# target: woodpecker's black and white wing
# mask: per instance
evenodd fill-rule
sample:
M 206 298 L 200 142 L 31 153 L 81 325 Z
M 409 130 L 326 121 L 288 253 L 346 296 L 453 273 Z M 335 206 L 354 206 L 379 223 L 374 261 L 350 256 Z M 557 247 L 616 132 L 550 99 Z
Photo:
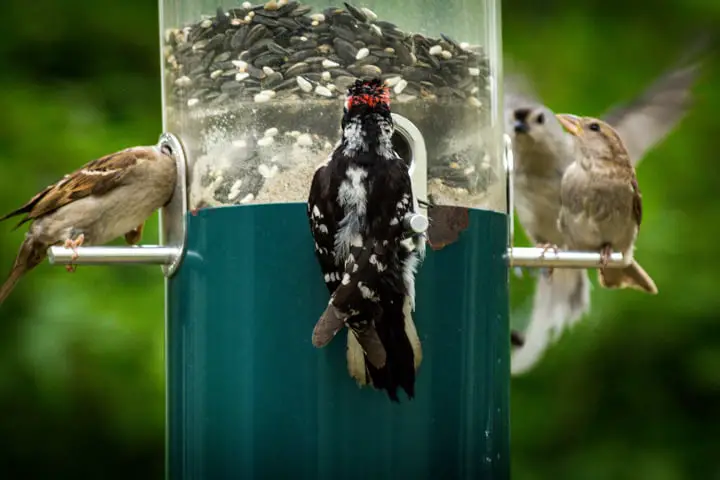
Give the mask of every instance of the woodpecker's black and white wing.
M 350 331 L 361 347 L 364 357 L 377 369 L 385 367 L 387 355 L 376 329 L 376 321 L 382 317 L 382 309 L 377 291 L 373 290 L 381 282 L 382 269 L 369 268 L 384 261 L 386 249 L 373 239 L 364 242 L 358 237 L 351 247 L 345 263 L 345 269 L 340 284 L 332 295 L 327 307 L 318 323 L 324 325 L 348 325 Z
M 314 250 L 326 285 L 331 295 L 340 284 L 343 272 L 342 266 L 337 265 L 334 253 L 335 237 L 338 225 L 343 215 L 341 210 L 336 203 L 337 189 L 333 188 L 332 167 L 328 165 L 323 165 L 317 169 L 313 177 L 308 199 L 307 212 L 311 233 L 314 240 Z M 329 343 L 337 332 L 342 328 L 344 324 L 326 324 L 320 320 L 316 326 L 313 335 L 313 345 L 321 347 Z

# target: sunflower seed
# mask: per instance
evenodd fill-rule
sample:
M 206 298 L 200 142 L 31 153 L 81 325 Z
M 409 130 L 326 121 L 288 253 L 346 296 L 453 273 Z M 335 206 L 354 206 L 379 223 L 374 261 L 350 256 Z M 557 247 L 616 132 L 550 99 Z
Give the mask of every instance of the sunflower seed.
M 484 105 L 488 87 L 487 74 L 489 70 L 486 57 L 481 47 L 458 41 L 443 33 L 436 38 L 416 33 L 406 33 L 394 23 L 379 19 L 372 10 L 346 2 L 343 8 L 333 7 L 313 12 L 310 6 L 294 0 L 267 0 L 256 5 L 245 2 L 242 6 L 226 10 L 217 9 L 214 15 L 184 27 L 167 29 L 163 33 L 166 74 L 175 87 L 168 94 L 187 105 L 188 99 L 197 99 L 195 106 L 204 102 L 226 102 L 231 99 L 256 99 L 267 102 L 278 91 L 285 99 L 299 101 L 306 93 L 329 99 L 343 92 L 357 78 L 382 77 L 391 89 L 391 95 L 403 103 L 414 101 L 470 102 L 465 105 Z
M 363 7 L 361 9 L 362 11 L 366 16 L 368 20 L 373 21 L 377 21 L 378 17 L 373 11 L 367 8 Z
M 298 136 L 296 141 L 297 145 L 302 146 L 311 146 L 313 143 L 311 135 L 306 133 L 303 133 Z
M 315 93 L 321 96 L 328 97 L 332 97 L 333 95 L 331 91 L 328 88 L 321 85 L 317 85 L 315 89 Z
M 300 5 L 291 12 L 288 14 L 292 17 L 299 17 L 304 15 L 308 13 L 313 9 L 310 5 Z
M 296 76 L 307 72 L 310 70 L 310 66 L 306 63 L 302 62 L 297 63 L 293 64 L 285 71 L 285 75 L 288 77 Z
M 175 82 L 176 85 L 180 87 L 186 87 L 191 85 L 192 84 L 192 80 L 187 76 L 183 76 L 183 77 L 178 78 Z
M 309 92 L 312 91 L 312 84 L 307 80 L 301 76 L 297 76 L 296 79 L 297 83 L 301 90 L 305 92 Z
M 350 72 L 360 77 L 378 77 L 382 74 L 382 70 L 378 67 L 374 65 L 361 65 L 363 66 L 353 67 L 352 66 L 348 68 Z
M 356 78 L 354 77 L 341 75 L 336 77 L 334 81 L 334 85 L 340 90 L 344 90 L 348 88 L 355 83 Z
M 354 17 L 361 22 L 367 22 L 368 18 L 366 14 L 361 10 L 346 2 L 344 2 L 344 4 L 347 9 L 352 15 Z
M 264 137 L 257 141 L 257 144 L 260 146 L 267 146 L 271 145 L 274 141 L 273 137 Z
M 266 78 L 262 81 L 262 86 L 267 89 L 272 88 L 282 83 L 284 79 L 282 74 L 277 72 L 273 72 L 268 74 Z

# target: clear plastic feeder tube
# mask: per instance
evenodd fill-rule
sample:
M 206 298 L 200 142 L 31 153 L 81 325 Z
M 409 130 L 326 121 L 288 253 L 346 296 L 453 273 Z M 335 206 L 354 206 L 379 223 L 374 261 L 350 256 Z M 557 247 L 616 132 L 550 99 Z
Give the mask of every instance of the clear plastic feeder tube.
M 499 0 L 361 1 L 357 3 L 277 0 L 257 4 L 198 0 L 160 0 L 164 130 L 178 137 L 187 162 L 187 211 L 174 225 L 168 213 L 169 238 L 183 239 L 185 256 L 167 285 L 168 475 L 171 479 L 260 478 L 366 479 L 395 478 L 430 479 L 442 478 L 506 480 L 509 476 L 508 401 L 509 394 L 508 245 L 507 193 L 499 99 L 500 63 Z M 419 210 L 430 218 L 427 255 L 416 276 L 416 307 L 413 317 L 423 354 L 412 356 L 416 369 L 412 400 L 399 390 L 400 404 L 393 403 L 381 386 L 359 386 L 348 370 L 346 329 L 321 350 L 311 346 L 312 329 L 328 303 L 329 293 L 314 252 L 305 209 L 312 176 L 338 143 L 346 89 L 357 80 L 381 77 L 389 85 L 397 153 L 408 162 Z M 426 224 L 417 216 L 407 227 L 422 231 Z
M 391 88 L 391 110 L 411 123 L 423 137 L 428 161 L 414 177 L 414 186 L 426 196 L 421 199 L 437 205 L 506 211 L 505 172 L 502 160 L 497 91 L 499 68 L 494 1 L 372 1 L 353 4 L 275 0 L 258 4 L 196 0 L 161 0 L 164 123 L 165 129 L 181 137 L 188 154 L 189 209 L 227 205 L 305 201 L 314 169 L 325 161 L 339 138 L 343 99 L 349 85 L 357 78 L 382 77 Z M 397 133 L 396 149 L 404 158 L 411 157 L 406 138 Z

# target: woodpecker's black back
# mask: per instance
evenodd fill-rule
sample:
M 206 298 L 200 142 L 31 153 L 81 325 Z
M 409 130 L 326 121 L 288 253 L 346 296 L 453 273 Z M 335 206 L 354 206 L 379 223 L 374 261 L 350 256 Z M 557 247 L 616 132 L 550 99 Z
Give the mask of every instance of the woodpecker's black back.
M 419 259 L 417 239 L 407 239 L 403 222 L 404 217 L 413 211 L 414 203 L 408 166 L 393 150 L 391 141 L 393 127 L 386 90 L 379 81 L 358 82 L 350 90 L 342 123 L 343 138 L 326 165 L 319 168 L 314 175 L 308 202 L 308 215 L 315 244 L 315 251 L 331 296 L 331 301 L 316 328 L 316 346 L 324 346 L 345 323 L 351 328 L 364 352 L 365 361 L 360 373 L 349 366 L 352 376 L 365 376 L 377 388 L 385 389 L 392 400 L 398 401 L 397 388 L 402 387 L 411 399 L 414 395 L 415 372 L 420 356 L 420 344 L 413 326 L 413 338 L 409 338 L 407 323 L 413 320 L 402 310 L 409 298 L 414 302 L 414 273 Z

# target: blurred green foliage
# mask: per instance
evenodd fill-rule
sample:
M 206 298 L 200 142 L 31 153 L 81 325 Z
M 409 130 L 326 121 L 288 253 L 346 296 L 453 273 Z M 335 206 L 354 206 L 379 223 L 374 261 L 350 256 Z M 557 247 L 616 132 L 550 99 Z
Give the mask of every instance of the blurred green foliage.
M 661 294 L 654 298 L 635 292 L 593 291 L 593 314 L 553 347 L 536 370 L 512 382 L 513 477 L 520 479 L 642 479 L 663 480 L 720 478 L 718 427 L 720 423 L 720 299 L 716 284 L 718 261 L 713 254 L 720 208 L 717 167 L 720 66 L 715 52 L 696 91 L 697 107 L 678 130 L 643 160 L 638 173 L 644 196 L 645 214 L 637 257 L 657 281 Z M 0 310 L 0 467 L 18 472 L 18 478 L 126 478 L 131 471 L 141 478 L 162 477 L 164 444 L 163 285 L 160 270 L 152 267 L 81 268 L 71 277 L 62 269 L 44 265 L 26 277 Z M 156 143 L 161 127 L 157 3 L 140 0 L 107 3 L 78 0 L 3 1 L 0 6 L 3 27 L 0 40 L 0 205 L 8 212 L 64 173 L 97 156 L 132 145 Z M 674 61 L 698 29 L 720 32 L 720 4 L 715 0 L 662 0 L 650 3 L 609 0 L 592 2 L 508 0 L 503 2 L 504 45 L 507 55 L 531 77 L 539 93 L 554 110 L 599 115 L 614 103 L 631 98 Z M 0 237 L 0 266 L 8 269 L 24 232 L 4 223 Z M 521 308 L 534 284 L 527 278 L 513 280 L 513 306 Z M 156 218 L 149 220 L 144 243 L 157 241 Z

